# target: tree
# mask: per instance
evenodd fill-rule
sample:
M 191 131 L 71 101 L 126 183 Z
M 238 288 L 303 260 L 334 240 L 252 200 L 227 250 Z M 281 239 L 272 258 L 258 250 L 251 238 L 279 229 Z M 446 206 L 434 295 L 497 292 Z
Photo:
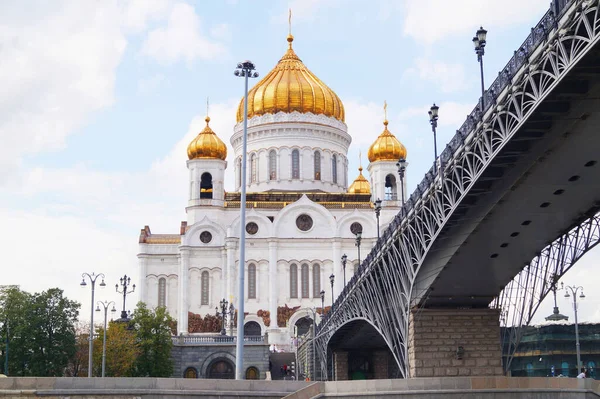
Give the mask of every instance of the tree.
M 105 376 L 110 377 L 128 377 L 135 376 L 136 359 L 137 359 L 139 350 L 136 344 L 136 331 L 129 329 L 126 323 L 111 321 L 108 326 L 106 338 L 106 363 Z M 97 337 L 94 342 L 94 374 L 100 376 L 101 372 L 103 347 L 103 328 L 99 328 Z
M 139 302 L 132 318 L 132 324 L 136 332 L 136 343 L 138 351 L 138 355 L 135 366 L 135 375 L 142 377 L 171 377 L 173 366 L 171 358 L 172 339 L 170 326 L 174 322 L 165 307 L 160 307 L 154 310 L 148 309 L 145 303 Z
M 79 322 L 75 324 L 76 338 L 76 352 L 70 359 L 65 370 L 65 376 L 72 377 L 87 377 L 89 350 L 89 323 Z
M 0 332 L 0 345 L 2 358 L 0 362 L 2 373 L 6 375 L 22 375 L 26 368 L 25 357 L 27 353 L 27 348 L 26 346 L 28 337 L 27 318 L 27 309 L 30 298 L 29 294 L 20 290 L 18 286 L 3 286 L 0 290 L 0 321 L 2 325 Z M 7 351 L 8 353 L 8 368 L 6 365 Z

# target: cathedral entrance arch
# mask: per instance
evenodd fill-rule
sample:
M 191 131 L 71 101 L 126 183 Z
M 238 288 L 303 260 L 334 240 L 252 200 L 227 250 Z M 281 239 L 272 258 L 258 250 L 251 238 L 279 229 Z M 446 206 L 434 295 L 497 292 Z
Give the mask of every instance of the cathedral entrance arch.
M 234 379 L 235 375 L 234 371 L 235 369 L 233 364 L 230 360 L 223 358 L 219 358 L 214 360 L 209 364 L 208 369 L 207 375 L 209 379 Z
M 212 199 L 213 197 L 213 191 L 212 176 L 210 173 L 206 172 L 201 175 L 200 192 L 200 198 L 203 199 Z
M 260 325 L 256 322 L 255 321 L 251 321 L 244 324 L 244 336 L 261 336 L 261 329 Z
M 305 317 L 298 319 L 295 324 L 297 336 L 305 335 L 309 330 L 313 322 L 311 318 L 309 316 L 305 316 Z

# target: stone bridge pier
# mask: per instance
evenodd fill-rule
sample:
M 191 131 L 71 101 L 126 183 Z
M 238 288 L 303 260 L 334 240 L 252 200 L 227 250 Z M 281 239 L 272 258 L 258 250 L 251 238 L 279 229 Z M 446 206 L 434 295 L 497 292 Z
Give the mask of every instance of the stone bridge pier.
M 409 351 L 410 377 L 479 376 L 503 376 L 501 338 L 499 319 L 499 310 L 486 308 L 478 309 L 434 309 L 424 308 L 412 311 L 409 326 Z

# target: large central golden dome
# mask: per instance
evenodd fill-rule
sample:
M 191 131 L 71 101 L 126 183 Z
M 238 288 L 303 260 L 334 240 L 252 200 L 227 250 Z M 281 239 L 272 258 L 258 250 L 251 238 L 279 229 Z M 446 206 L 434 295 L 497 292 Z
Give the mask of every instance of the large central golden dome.
M 248 119 L 258 115 L 273 114 L 280 112 L 290 113 L 294 111 L 305 113 L 322 114 L 345 122 L 345 113 L 343 105 L 339 97 L 306 67 L 292 49 L 293 36 L 290 34 L 287 39 L 289 46 L 288 50 L 275 67 L 248 92 Z M 237 122 L 243 121 L 244 103 L 243 97 L 237 109 Z

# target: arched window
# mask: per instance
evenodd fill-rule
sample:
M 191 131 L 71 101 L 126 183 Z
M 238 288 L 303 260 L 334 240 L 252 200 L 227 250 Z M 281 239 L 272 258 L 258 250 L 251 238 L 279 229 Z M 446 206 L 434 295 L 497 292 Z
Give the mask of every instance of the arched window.
M 242 160 L 240 156 L 237 161 L 237 186 L 240 187 L 241 187 L 242 183 L 242 176 L 241 178 L 242 170 Z
M 298 296 L 298 274 L 297 265 L 295 264 L 291 264 L 290 267 L 290 298 L 297 298 Z
M 385 194 L 384 199 L 387 200 L 397 200 L 398 195 L 397 194 L 397 188 L 396 179 L 394 175 L 390 174 L 388 174 L 385 179 Z
M 319 151 L 315 151 L 314 154 L 314 179 L 317 180 L 321 180 L 321 156 Z
M 275 150 L 271 150 L 269 153 L 269 176 L 270 180 L 276 180 L 277 176 L 277 171 L 276 173 L 277 165 L 277 155 Z
M 211 199 L 213 198 L 213 190 L 212 177 L 210 173 L 206 172 L 201 175 L 200 192 L 200 199 L 204 198 Z
M 332 177 L 333 183 L 337 183 L 337 156 L 334 154 L 332 157 Z
M 302 264 L 301 269 L 301 290 L 302 298 L 309 298 L 309 268 L 308 264 Z
M 201 305 L 208 305 L 209 303 L 209 275 L 208 271 L 204 271 L 201 275 Z
M 292 179 L 299 179 L 300 177 L 300 161 L 299 150 L 296 149 L 292 151 Z
M 220 358 L 215 360 L 209 365 L 207 374 L 209 379 L 235 379 L 235 369 L 233 363 L 227 359 Z
M 304 335 L 309 331 L 310 327 L 313 323 L 313 320 L 308 316 L 306 316 L 301 318 L 295 323 L 296 331 L 298 337 Z
M 158 281 L 158 307 L 165 307 L 166 305 L 166 278 L 160 278 Z
M 257 163 L 256 154 L 252 154 L 251 157 L 250 163 L 251 173 L 251 183 L 255 183 L 257 180 Z
M 561 374 L 566 377 L 569 376 L 569 363 L 567 362 L 562 362 L 561 365 Z
M 320 287 L 321 289 L 320 282 L 320 267 L 318 264 L 314 264 L 313 267 L 313 297 L 315 298 L 319 298 L 320 296 Z
M 254 264 L 249 264 L 248 269 L 248 296 L 249 300 L 250 298 L 255 299 L 256 297 L 256 265 Z
M 244 336 L 261 336 L 261 329 L 260 325 L 256 322 L 254 321 L 250 321 L 244 324 Z
M 189 378 L 194 379 L 198 378 L 196 369 L 192 367 L 187 367 L 184 373 L 184 378 Z
M 260 375 L 259 372 L 259 370 L 255 367 L 249 367 L 246 371 L 246 380 L 258 380 Z

